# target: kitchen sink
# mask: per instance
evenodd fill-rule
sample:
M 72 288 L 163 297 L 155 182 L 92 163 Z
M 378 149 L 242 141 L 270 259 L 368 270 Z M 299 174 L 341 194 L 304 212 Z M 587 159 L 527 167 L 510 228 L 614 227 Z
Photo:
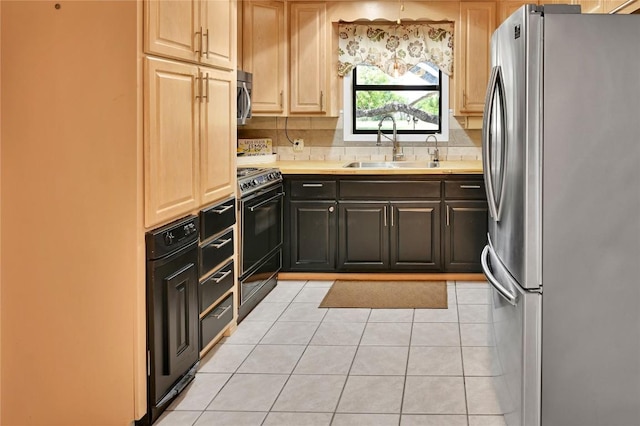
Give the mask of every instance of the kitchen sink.
M 388 169 L 405 168 L 416 169 L 435 168 L 439 167 L 439 163 L 431 161 L 417 161 L 413 162 L 407 161 L 387 161 L 385 162 L 352 162 L 344 165 L 343 168 L 379 168 Z

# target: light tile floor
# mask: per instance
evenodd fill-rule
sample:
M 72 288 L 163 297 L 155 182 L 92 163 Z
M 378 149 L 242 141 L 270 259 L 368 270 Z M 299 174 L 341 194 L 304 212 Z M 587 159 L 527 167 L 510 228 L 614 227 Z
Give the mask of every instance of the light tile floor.
M 504 426 L 492 384 L 498 370 L 488 327 L 488 287 L 486 283 L 466 282 L 448 282 L 448 309 L 322 309 L 317 307 L 331 285 L 332 281 L 280 281 L 277 287 L 247 316 L 232 336 L 223 339 L 201 362 L 196 378 L 155 424 L 162 426 L 178 426 L 227 425 L 232 426 L 273 425 L 318 426 L 324 425 L 411 426 Z

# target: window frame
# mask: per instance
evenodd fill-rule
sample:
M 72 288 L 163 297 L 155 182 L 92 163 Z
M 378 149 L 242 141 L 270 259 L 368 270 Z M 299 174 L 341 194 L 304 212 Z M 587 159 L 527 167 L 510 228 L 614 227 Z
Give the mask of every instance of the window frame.
M 354 134 L 377 134 L 377 131 L 373 129 L 369 130 L 362 130 L 356 129 L 356 99 L 358 91 L 395 91 L 399 92 L 408 91 L 437 91 L 439 95 L 439 110 L 440 114 L 438 128 L 433 130 L 397 130 L 398 135 L 403 134 L 407 135 L 411 134 L 426 135 L 432 134 L 437 135 L 442 133 L 442 100 L 443 96 L 442 91 L 443 72 L 438 68 L 438 81 L 441 83 L 437 85 L 414 85 L 380 84 L 358 84 L 357 79 L 357 65 L 352 69 L 352 92 L 351 125 Z
M 440 99 L 441 114 L 440 129 L 440 133 L 428 133 L 421 131 L 418 133 L 399 133 L 397 136 L 399 142 L 420 142 L 424 143 L 426 138 L 430 134 L 434 134 L 439 142 L 448 142 L 449 138 L 450 122 L 450 116 L 453 112 L 449 109 L 450 85 L 451 76 L 441 72 L 440 89 L 441 94 Z M 353 73 L 349 72 L 342 78 L 343 82 L 343 108 L 341 112 L 343 123 L 343 140 L 346 142 L 376 142 L 377 136 L 375 133 L 353 133 L 353 117 L 355 112 L 353 86 Z

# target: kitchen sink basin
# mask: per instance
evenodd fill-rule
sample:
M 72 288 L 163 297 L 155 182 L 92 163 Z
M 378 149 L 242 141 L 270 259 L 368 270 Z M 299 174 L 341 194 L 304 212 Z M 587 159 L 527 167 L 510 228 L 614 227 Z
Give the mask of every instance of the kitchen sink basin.
M 421 161 L 412 162 L 408 161 L 387 161 L 385 162 L 352 162 L 344 165 L 343 168 L 373 168 L 371 169 L 379 168 L 388 169 L 405 168 L 416 169 L 435 168 L 439 167 L 439 162 Z

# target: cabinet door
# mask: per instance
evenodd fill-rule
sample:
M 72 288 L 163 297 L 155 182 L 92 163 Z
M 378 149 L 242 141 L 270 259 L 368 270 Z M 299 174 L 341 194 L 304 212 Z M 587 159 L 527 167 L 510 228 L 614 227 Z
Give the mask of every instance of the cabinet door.
M 326 3 L 292 3 L 290 11 L 291 55 L 290 102 L 289 112 L 294 113 L 320 113 L 325 112 L 326 78 L 327 69 L 326 58 L 327 33 L 326 22 Z
M 198 61 L 201 39 L 200 35 L 199 0 L 155 0 L 144 2 L 146 31 L 145 40 L 145 52 L 153 54 L 191 61 Z
M 252 106 L 252 113 L 264 113 L 279 114 L 284 111 L 286 68 L 284 18 L 284 3 L 280 1 L 248 1 L 244 3 L 243 18 L 243 62 L 244 70 L 253 74 Z
M 336 250 L 336 234 L 337 214 L 335 201 L 290 201 L 290 208 L 290 270 L 326 271 L 335 269 L 336 260 L 335 256 Z
M 487 240 L 488 208 L 486 201 L 445 201 L 444 254 L 445 270 L 453 272 L 481 272 L 480 257 L 482 250 L 486 244 Z
M 456 66 L 455 79 L 456 113 L 461 115 L 470 114 L 482 114 L 484 107 L 485 94 L 490 72 L 490 42 L 491 36 L 496 27 L 496 6 L 494 2 L 474 2 L 460 2 L 460 24 L 456 44 Z
M 235 123 L 236 105 L 236 76 L 233 72 L 201 68 L 200 73 L 204 87 L 204 92 L 201 104 L 200 135 L 200 190 L 201 204 L 207 204 L 224 198 L 234 193 L 236 182 L 235 164 L 236 150 L 236 128 L 231 124 Z
M 339 265 L 341 269 L 362 270 L 370 270 L 389 269 L 389 256 L 388 203 L 372 202 L 340 202 L 339 207 Z
M 144 96 L 147 101 L 144 105 L 144 179 L 145 201 L 145 226 L 149 227 L 183 215 L 198 207 L 198 105 L 196 98 L 198 91 L 198 70 L 196 66 L 157 59 L 145 58 Z
M 536 4 L 538 3 L 525 0 L 519 1 L 502 1 L 497 3 L 498 7 L 498 16 L 497 27 L 508 18 L 512 14 L 517 10 L 524 5 L 529 4 Z
M 201 21 L 203 30 L 203 55 L 200 60 L 200 62 L 227 69 L 234 69 L 236 64 L 237 44 L 236 38 L 231 36 L 237 32 L 237 4 L 235 0 L 201 0 Z
M 390 207 L 390 260 L 392 269 L 417 270 L 440 269 L 440 221 L 441 201 L 425 201 L 423 202 L 393 202 Z

